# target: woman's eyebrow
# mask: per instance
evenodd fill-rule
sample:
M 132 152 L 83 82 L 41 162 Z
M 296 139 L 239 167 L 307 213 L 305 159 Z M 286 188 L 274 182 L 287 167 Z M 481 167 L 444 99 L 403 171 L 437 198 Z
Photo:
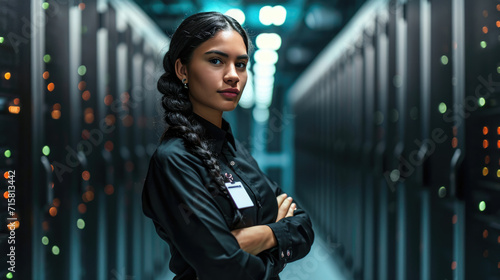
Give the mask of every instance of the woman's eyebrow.
M 229 55 L 221 51 L 216 50 L 213 50 L 206 52 L 205 55 L 210 54 L 217 54 L 225 57 L 229 57 Z M 241 55 L 236 58 L 238 59 L 249 59 L 249 56 L 246 54 L 242 55 Z

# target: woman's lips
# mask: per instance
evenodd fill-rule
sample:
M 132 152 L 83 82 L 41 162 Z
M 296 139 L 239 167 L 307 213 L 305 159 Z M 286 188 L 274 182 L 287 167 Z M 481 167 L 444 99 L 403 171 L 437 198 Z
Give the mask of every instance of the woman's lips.
M 229 98 L 233 98 L 237 97 L 240 92 L 238 89 L 224 89 L 226 90 L 217 91 L 223 96 Z

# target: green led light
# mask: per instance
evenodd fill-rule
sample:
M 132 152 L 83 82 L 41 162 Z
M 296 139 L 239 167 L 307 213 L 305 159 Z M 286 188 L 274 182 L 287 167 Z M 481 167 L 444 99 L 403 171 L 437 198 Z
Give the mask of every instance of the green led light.
M 77 227 L 80 229 L 84 229 L 85 227 L 85 223 L 83 219 L 78 219 L 77 222 Z
M 48 245 L 49 243 L 49 238 L 45 236 L 43 237 L 42 238 L 42 244 L 44 245 Z
M 49 54 L 45 54 L 47 55 L 44 55 L 43 59 L 45 63 L 49 63 L 51 60 L 51 56 Z
M 479 97 L 478 103 L 480 107 L 483 107 L 485 104 L 486 103 L 485 98 L 481 97 L 480 99 Z
M 84 76 L 86 73 L 87 69 L 85 65 L 82 65 L 78 67 L 78 73 L 80 76 Z
M 446 187 L 442 186 L 439 189 L 438 194 L 440 198 L 444 198 L 446 196 L 447 190 L 446 192 Z
M 6 278 L 9 279 L 13 279 L 13 275 L 12 272 L 10 272 L 6 274 Z
M 1 45 L 4 41 L 4 37 L 0 37 L 0 43 Z M 500 68 L 500 67 L 499 66 L 499 68 Z
M 487 45 L 486 41 L 481 41 L 481 43 L 480 44 L 483 49 L 487 47 Z
M 54 255 L 58 255 L 60 254 L 60 250 L 58 246 L 53 246 L 52 248 L 52 252 Z
M 442 114 L 446 113 L 447 109 L 447 107 L 445 103 L 443 102 L 442 101 L 439 105 L 439 109 L 438 107 L 440 113 Z
M 443 65 L 447 65 L 449 61 L 448 57 L 446 55 L 442 55 L 444 56 L 441 56 L 441 62 Z
M 10 150 L 6 150 L 4 153 L 4 155 L 6 158 L 10 158 L 12 154 Z
M 500 75 L 500 66 L 498 67 L 497 68 L 497 73 L 499 73 Z M 0 37 L 0 42 L 1 44 L 2 37 Z
M 44 146 L 42 149 L 42 153 L 46 156 L 48 156 L 50 153 L 50 148 L 48 146 Z
M 44 2 L 42 5 L 42 8 L 46 10 L 47 9 L 49 8 L 49 3 L 48 2 Z
M 479 209 L 480 211 L 484 211 L 486 208 L 486 203 L 483 201 L 482 200 L 479 204 Z

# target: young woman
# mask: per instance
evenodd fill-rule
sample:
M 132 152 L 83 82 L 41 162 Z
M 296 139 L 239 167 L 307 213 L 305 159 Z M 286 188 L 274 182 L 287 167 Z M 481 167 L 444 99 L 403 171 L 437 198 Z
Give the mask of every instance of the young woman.
M 174 34 L 163 62 L 165 72 L 158 81 L 158 89 L 163 94 L 162 102 L 168 127 L 151 159 L 143 191 L 143 208 L 145 215 L 152 219 L 159 235 L 169 244 L 171 251 L 170 269 L 177 275 L 174 279 L 189 279 L 212 280 L 279 279 L 278 275 L 287 263 L 304 257 L 309 251 L 314 239 L 314 235 L 309 217 L 261 171 L 256 162 L 245 148 L 233 136 L 229 125 L 222 117 L 223 112 L 235 109 L 241 96 L 247 80 L 247 66 L 249 59 L 249 40 L 247 34 L 234 19 L 219 13 L 210 12 L 196 14 L 183 21 Z

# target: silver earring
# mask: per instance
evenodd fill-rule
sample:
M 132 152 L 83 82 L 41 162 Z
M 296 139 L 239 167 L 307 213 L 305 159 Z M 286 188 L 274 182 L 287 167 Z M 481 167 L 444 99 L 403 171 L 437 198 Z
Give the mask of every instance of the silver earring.
M 185 89 L 188 89 L 188 84 L 186 83 L 187 79 L 185 77 L 182 81 L 183 85 Z

